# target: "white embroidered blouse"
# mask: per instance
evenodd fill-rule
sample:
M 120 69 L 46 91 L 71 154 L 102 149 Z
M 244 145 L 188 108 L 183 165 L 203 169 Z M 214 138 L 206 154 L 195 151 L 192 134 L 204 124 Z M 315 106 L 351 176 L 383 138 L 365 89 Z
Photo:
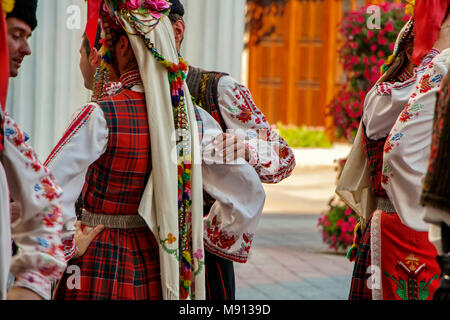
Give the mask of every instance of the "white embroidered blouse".
M 372 140 L 378 140 L 384 138 L 388 135 L 400 113 L 408 101 L 415 82 L 414 76 L 406 71 L 399 77 L 399 81 L 394 83 L 384 82 L 380 82 L 374 85 L 368 93 L 365 99 L 362 120 L 366 130 L 367 137 Z
M 258 108 L 255 103 L 248 88 L 238 82 L 229 76 L 224 76 L 219 81 L 218 87 L 219 109 L 223 119 L 228 129 L 245 131 L 245 141 L 250 151 L 250 163 L 255 169 L 263 183 L 276 183 L 288 177 L 294 169 L 296 164 L 294 154 L 292 150 L 276 131 L 271 128 L 264 115 Z
M 447 73 L 449 66 L 450 49 L 446 49 L 441 53 L 434 48 L 424 59 L 421 65 L 415 69 L 415 86 L 408 102 L 399 116 L 386 141 L 384 155 L 382 184 L 395 208 L 402 222 L 412 229 L 419 231 L 427 231 L 428 226 L 423 219 L 423 209 L 419 203 L 422 190 L 422 178 L 426 175 L 430 152 L 432 129 L 437 93 L 444 77 Z
M 40 163 L 34 151 L 25 142 L 25 134 L 9 116 L 5 114 L 4 134 L 5 138 L 4 143 L 3 164 L 0 163 L 0 226 L 1 232 L 0 259 L 0 299 L 6 299 L 6 285 L 9 271 L 15 276 L 14 286 L 27 288 L 35 292 L 45 299 L 51 299 L 51 282 L 59 279 L 64 271 L 66 266 L 61 242 L 62 214 L 60 199 L 62 190 L 54 183 L 53 177 L 48 169 Z M 10 211 L 10 197 L 20 206 L 19 210 Z M 12 239 L 19 249 L 17 254 L 11 258 Z

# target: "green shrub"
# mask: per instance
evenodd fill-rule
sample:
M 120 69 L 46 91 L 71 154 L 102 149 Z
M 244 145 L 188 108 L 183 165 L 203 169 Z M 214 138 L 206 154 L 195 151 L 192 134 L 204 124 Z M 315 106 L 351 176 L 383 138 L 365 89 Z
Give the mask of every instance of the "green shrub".
M 291 148 L 331 148 L 332 144 L 327 137 L 323 129 L 317 128 L 312 128 L 305 126 L 298 127 L 296 126 L 286 126 L 279 122 L 277 125 L 277 130 L 282 138 L 286 141 Z

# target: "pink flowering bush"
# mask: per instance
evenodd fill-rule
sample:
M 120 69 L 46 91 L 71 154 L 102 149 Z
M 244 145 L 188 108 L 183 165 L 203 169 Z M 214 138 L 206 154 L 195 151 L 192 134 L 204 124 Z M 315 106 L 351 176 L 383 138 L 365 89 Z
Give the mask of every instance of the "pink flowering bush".
M 372 13 L 367 13 L 368 6 L 363 6 L 358 10 L 347 14 L 344 18 L 339 29 L 342 39 L 342 45 L 339 51 L 339 57 L 347 76 L 347 81 L 327 108 L 327 114 L 333 116 L 337 139 L 343 137 L 349 141 L 353 141 L 360 122 L 365 94 L 370 87 L 380 78 L 380 68 L 393 51 L 397 35 L 409 17 L 405 16 L 404 4 L 386 3 L 379 5 L 381 14 L 380 19 L 380 29 L 368 29 L 367 23 Z
M 326 213 L 321 215 L 318 220 L 318 226 L 321 230 L 323 242 L 329 245 L 330 248 L 338 251 L 339 249 L 346 250 L 353 244 L 353 232 L 357 223 L 357 216 L 352 210 L 344 205 L 335 204 L 330 206 L 330 210 Z
M 338 138 L 345 137 L 348 141 L 352 142 L 356 135 L 362 114 L 362 103 L 365 98 L 366 92 L 364 91 L 349 90 L 347 85 L 345 85 L 334 98 L 327 109 L 327 115 L 331 115 L 333 117 L 334 125 L 336 129 L 336 135 Z

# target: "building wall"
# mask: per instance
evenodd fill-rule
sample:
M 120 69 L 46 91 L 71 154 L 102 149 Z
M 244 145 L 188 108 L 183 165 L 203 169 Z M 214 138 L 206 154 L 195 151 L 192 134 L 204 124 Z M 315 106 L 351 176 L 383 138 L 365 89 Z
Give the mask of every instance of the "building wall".
M 40 0 L 38 4 L 38 26 L 30 39 L 32 55 L 25 58 L 17 78 L 11 79 L 7 101 L 7 111 L 31 137 L 29 144 L 33 146 L 43 161 L 61 136 L 74 110 L 88 101 L 89 93 L 83 86 L 82 76 L 79 70 L 79 51 L 83 26 L 85 25 L 86 7 L 83 0 Z M 67 24 L 72 22 L 73 13 L 68 13 L 68 9 L 79 10 L 79 26 L 73 25 L 68 28 Z
M 202 67 L 206 69 L 227 72 L 237 80 L 241 80 L 241 67 L 242 53 L 244 49 L 245 13 L 246 0 L 181 0 L 185 7 L 185 16 L 186 32 L 182 50 L 184 56 L 190 64 Z
M 41 160 L 45 159 L 61 136 L 74 111 L 89 101 L 90 93 L 84 87 L 81 73 L 79 69 L 79 50 L 86 20 L 86 3 L 82 0 L 39 0 L 38 5 L 38 26 L 30 40 L 32 55 L 25 58 L 17 78 L 11 79 L 7 104 L 7 111 L 31 137 L 29 144 L 35 148 Z M 191 64 L 205 68 L 227 72 L 237 79 L 241 79 L 241 62 L 245 17 L 245 0 L 183 0 L 186 10 L 185 18 L 187 29 L 182 49 L 183 55 Z

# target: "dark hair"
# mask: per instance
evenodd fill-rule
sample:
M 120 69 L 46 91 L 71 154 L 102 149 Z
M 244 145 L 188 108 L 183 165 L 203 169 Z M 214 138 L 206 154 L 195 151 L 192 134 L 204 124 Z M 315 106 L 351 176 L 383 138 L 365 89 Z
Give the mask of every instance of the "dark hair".
M 101 46 L 102 46 L 101 39 L 102 30 L 101 23 L 99 22 L 97 27 L 97 31 L 95 40 L 94 47 L 96 50 L 100 50 Z M 91 47 L 88 39 L 86 33 L 84 33 L 83 36 L 83 45 L 88 57 L 91 53 Z
M 179 15 L 181 14 L 173 13 L 169 13 L 169 15 L 168 16 L 172 24 L 180 20 L 183 20 L 183 16 Z
M 28 24 L 31 30 L 34 31 L 38 24 L 36 15 L 37 7 L 37 0 L 15 0 L 15 4 L 12 12 L 8 13 L 5 18 L 16 18 L 21 20 Z

